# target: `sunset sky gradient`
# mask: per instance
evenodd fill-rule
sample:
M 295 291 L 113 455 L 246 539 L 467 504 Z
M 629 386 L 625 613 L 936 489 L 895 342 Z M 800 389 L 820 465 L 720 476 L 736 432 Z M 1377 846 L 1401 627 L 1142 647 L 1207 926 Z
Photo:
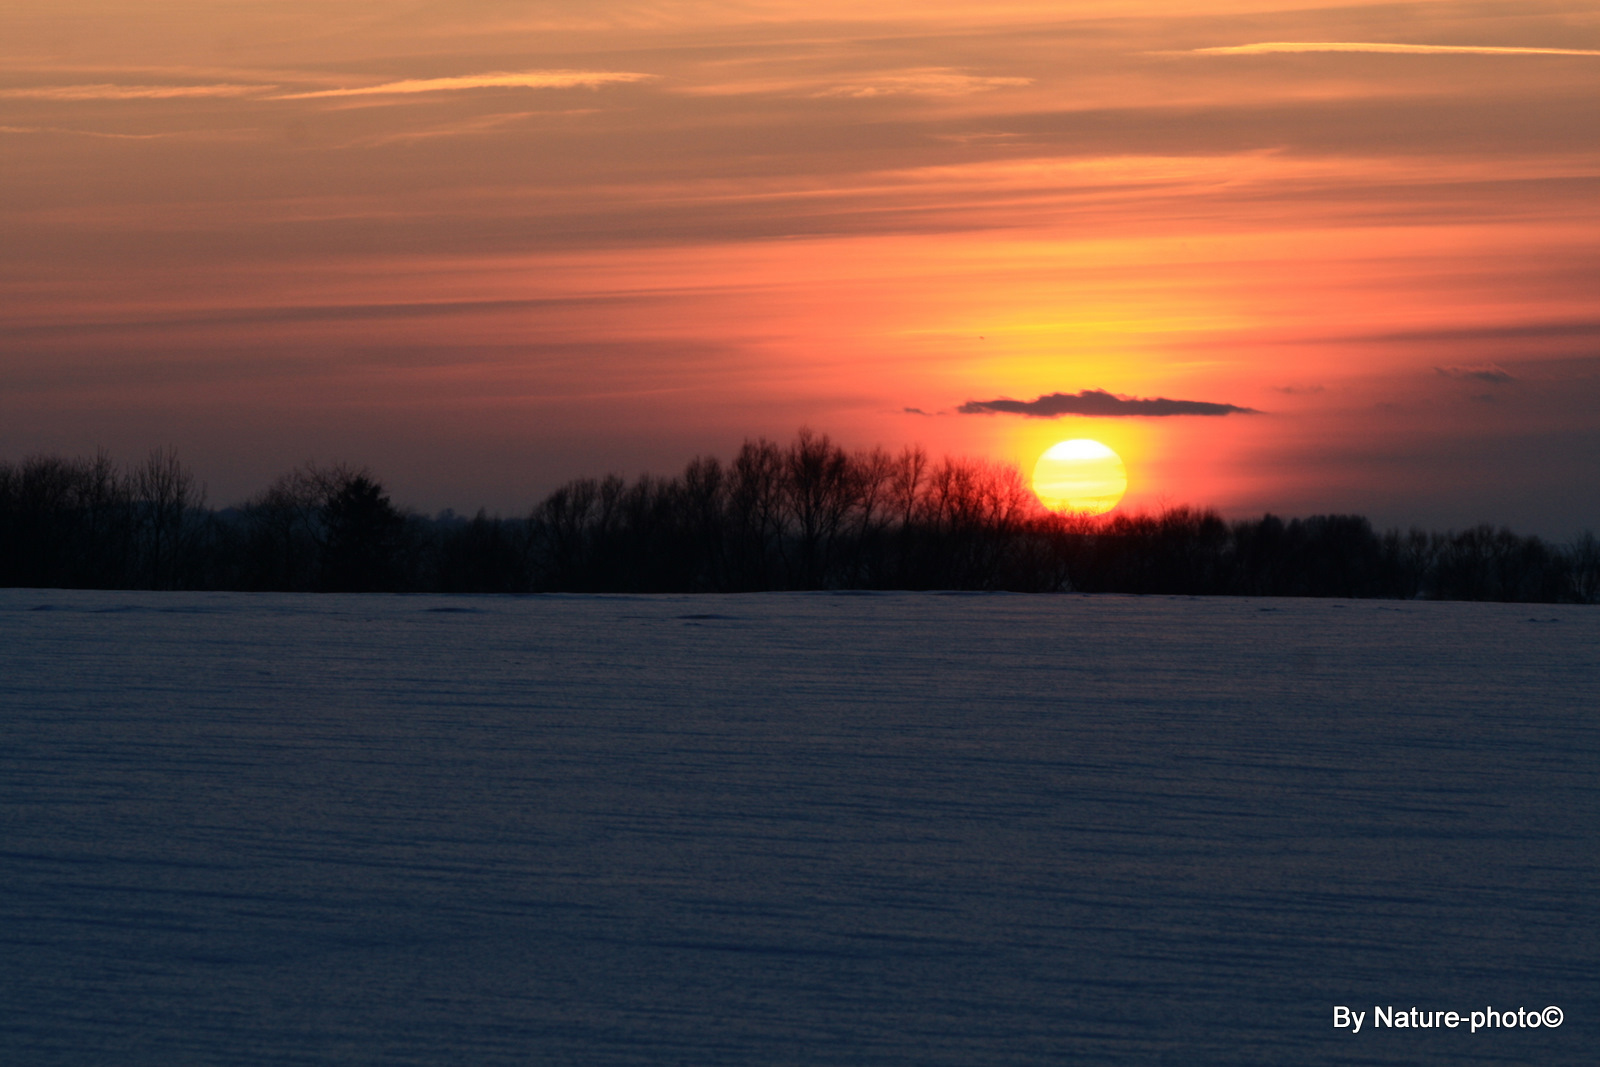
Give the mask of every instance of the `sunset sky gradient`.
M 1030 467 L 1045 447 L 1063 438 L 1098 438 L 1127 460 L 1130 506 L 1211 505 L 1232 516 L 1357 510 L 1383 525 L 1500 523 L 1562 539 L 1600 520 L 1600 5 L 1589 3 L 1030 2 L 519 2 L 64 0 L 0 9 L 0 457 L 106 448 L 124 460 L 170 444 L 227 505 L 304 459 L 370 464 L 404 505 L 518 513 L 569 476 L 674 472 L 698 452 L 728 455 L 749 435 L 787 439 L 802 423 L 855 447 L 905 444 Z M 1225 407 L 1223 414 L 1038 415 L 981 404 L 1093 393 Z

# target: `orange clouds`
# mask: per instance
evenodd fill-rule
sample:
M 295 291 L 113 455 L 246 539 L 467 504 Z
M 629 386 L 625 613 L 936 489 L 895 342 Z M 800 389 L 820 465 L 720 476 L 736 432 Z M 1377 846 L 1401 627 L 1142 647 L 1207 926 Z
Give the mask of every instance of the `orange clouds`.
M 653 75 L 628 72 L 570 70 L 547 70 L 512 73 L 490 73 L 448 77 L 401 80 L 353 88 L 328 89 L 286 94 L 276 97 L 282 100 L 304 100 L 341 97 L 368 96 L 392 96 L 485 89 L 523 88 L 538 89 L 565 88 L 594 88 L 605 85 L 633 83 L 650 79 Z
M 1468 45 L 1439 45 L 1399 43 L 1353 42 L 1265 42 L 1253 44 L 1192 49 L 1191 55 L 1258 55 L 1278 53 L 1360 53 L 1438 55 L 1491 55 L 1600 56 L 1600 50 Z
M 200 85 L 124 85 L 103 83 L 98 84 L 29 87 L 0 89 L 0 99 L 32 100 L 64 102 L 99 101 L 169 100 L 189 98 L 226 98 L 247 96 L 271 90 L 274 86 L 220 84 Z
M 731 450 L 747 432 L 784 437 L 803 421 L 860 445 L 913 442 L 1027 464 L 1055 438 L 1096 436 L 1127 456 L 1135 506 L 1167 500 L 1242 509 L 1395 506 L 1489 431 L 1555 471 L 1553 452 L 1595 427 L 1576 408 L 1591 391 L 1600 161 L 1595 34 L 1554 7 L 1523 5 L 1510 15 L 1429 4 L 1298 6 L 1262 0 L 1193 8 L 1182 3 L 604 4 L 475 2 L 410 12 L 379 3 L 279 4 L 242 10 L 158 0 L 140 12 L 0 14 L 12 60 L 0 80 L 0 221 L 8 238 L 0 255 L 0 453 L 106 445 L 135 455 L 175 433 L 221 494 L 255 484 L 229 432 L 246 425 L 267 468 L 300 462 L 316 440 L 383 469 L 401 493 L 428 505 L 520 507 L 538 486 L 602 468 L 673 469 L 697 449 Z M 966 399 L 1084 392 L 1221 399 L 1271 414 L 1246 420 L 1025 420 L 957 415 Z M 1526 522 L 1569 523 L 1589 498 L 1560 483 Z M 1416 520 L 1495 518 L 1489 484 Z M 1513 379 L 1500 385 L 1435 369 L 1491 366 Z

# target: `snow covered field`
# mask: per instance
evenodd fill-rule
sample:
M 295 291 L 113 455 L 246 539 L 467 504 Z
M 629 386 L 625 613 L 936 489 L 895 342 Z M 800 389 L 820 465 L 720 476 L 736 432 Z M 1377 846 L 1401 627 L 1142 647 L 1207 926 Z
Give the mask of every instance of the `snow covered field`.
M 1538 605 L 922 594 L 499 598 L 0 591 L 0 1059 L 9 1064 L 329 1063 L 816 1064 L 1593 1064 L 1600 1033 L 1600 609 Z M 1562 1007 L 1559 1030 L 1371 1029 L 1373 1005 L 1446 1011 Z M 1360 1034 L 1332 1028 L 1333 1006 L 1369 1013 Z

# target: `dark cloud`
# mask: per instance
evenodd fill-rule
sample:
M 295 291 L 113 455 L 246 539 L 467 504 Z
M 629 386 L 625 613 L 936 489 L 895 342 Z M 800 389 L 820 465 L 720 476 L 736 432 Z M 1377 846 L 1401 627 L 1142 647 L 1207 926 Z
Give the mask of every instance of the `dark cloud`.
M 113 332 L 129 333 L 141 330 L 216 326 L 416 319 L 522 310 L 556 310 L 568 307 L 626 303 L 636 298 L 629 294 L 595 294 L 572 297 L 333 304 L 251 308 L 243 307 L 198 310 L 185 314 L 127 318 L 119 317 L 96 321 L 69 321 L 64 319 L 35 325 L 7 326 L 12 337 Z
M 1352 341 L 1375 342 L 1443 341 L 1454 342 L 1490 340 L 1588 337 L 1600 334 L 1600 320 L 1569 320 L 1494 326 L 1478 326 L 1456 329 L 1409 330 L 1351 335 L 1327 336 L 1319 339 L 1325 343 L 1344 343 Z
M 1219 416 L 1231 414 L 1259 414 L 1256 410 L 1231 404 L 1161 398 L 1147 399 L 1117 396 L 1102 390 L 1083 390 L 1076 394 L 1052 393 L 1027 402 L 1005 399 L 966 402 L 958 410 L 965 414 L 1004 413 L 1047 418 L 1069 415 L 1100 417 L 1161 417 L 1186 415 Z
M 1479 381 L 1494 384 L 1506 384 L 1516 381 L 1515 377 L 1502 368 L 1492 364 L 1475 366 L 1435 366 L 1436 373 L 1443 377 L 1461 380 Z
M 920 415 L 927 415 L 928 413 L 917 407 L 904 407 L 902 413 Z

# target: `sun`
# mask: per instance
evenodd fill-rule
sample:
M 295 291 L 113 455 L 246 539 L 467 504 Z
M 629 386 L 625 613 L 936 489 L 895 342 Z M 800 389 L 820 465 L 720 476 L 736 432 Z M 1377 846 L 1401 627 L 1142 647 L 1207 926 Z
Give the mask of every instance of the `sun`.
M 1048 449 L 1038 460 L 1033 472 L 1032 487 L 1041 502 L 1052 511 L 1084 515 L 1104 514 L 1114 508 L 1125 494 L 1127 487 L 1126 468 L 1117 453 L 1100 442 L 1089 439 L 1075 439 L 1060 442 Z

